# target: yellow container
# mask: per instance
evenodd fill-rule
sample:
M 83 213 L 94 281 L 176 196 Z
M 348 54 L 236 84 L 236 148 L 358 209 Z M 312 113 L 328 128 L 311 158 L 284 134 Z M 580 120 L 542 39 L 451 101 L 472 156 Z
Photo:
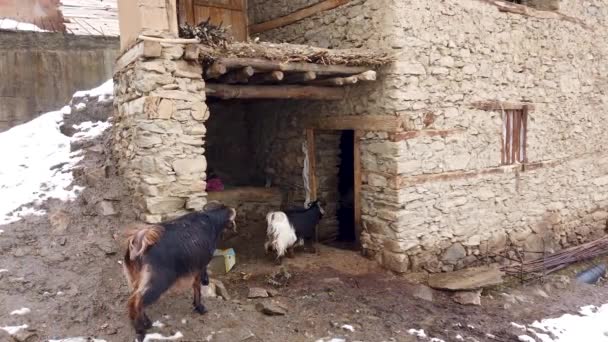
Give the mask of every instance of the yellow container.
M 236 263 L 236 255 L 234 249 L 230 248 L 225 250 L 215 250 L 214 255 L 207 269 L 214 274 L 225 274 L 229 272 L 233 268 Z

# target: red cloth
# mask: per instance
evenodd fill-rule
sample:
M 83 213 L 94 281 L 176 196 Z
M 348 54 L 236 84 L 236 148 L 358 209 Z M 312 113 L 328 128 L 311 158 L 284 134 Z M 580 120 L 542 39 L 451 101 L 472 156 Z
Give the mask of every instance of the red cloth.
M 211 192 L 215 192 L 222 191 L 224 190 L 224 186 L 223 183 L 220 178 L 212 178 L 207 181 L 206 191 Z

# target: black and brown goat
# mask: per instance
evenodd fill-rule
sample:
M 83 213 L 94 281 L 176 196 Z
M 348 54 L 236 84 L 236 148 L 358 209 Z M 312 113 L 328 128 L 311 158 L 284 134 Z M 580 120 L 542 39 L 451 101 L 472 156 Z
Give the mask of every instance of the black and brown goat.
M 236 232 L 235 218 L 236 210 L 217 203 L 210 203 L 201 211 L 188 214 L 180 218 L 157 225 L 139 225 L 129 232 L 127 238 L 128 245 L 124 258 L 124 269 L 131 293 L 128 303 L 128 309 L 129 317 L 136 332 L 138 341 L 143 341 L 147 330 L 151 327 L 151 321 L 144 312 L 145 308 L 158 300 L 163 293 L 179 284 L 187 283 L 192 286 L 194 296 L 193 305 L 196 312 L 203 314 L 207 311 L 201 300 L 200 284 L 208 283 L 207 265 L 212 258 L 218 242 L 225 228 L 229 226 Z

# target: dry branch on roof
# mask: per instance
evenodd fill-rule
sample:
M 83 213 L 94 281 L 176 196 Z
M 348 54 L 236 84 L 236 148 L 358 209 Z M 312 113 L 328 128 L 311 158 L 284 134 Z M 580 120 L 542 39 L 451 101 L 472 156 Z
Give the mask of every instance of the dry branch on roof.
M 262 42 L 249 43 L 237 42 L 233 42 L 221 47 L 201 47 L 201 58 L 206 64 L 220 58 L 254 58 L 267 60 L 282 63 L 309 63 L 327 65 L 364 66 L 375 67 L 387 64 L 391 62 L 393 58 L 386 52 L 361 49 L 328 49 L 309 46 L 283 43 L 279 44 Z
M 208 20 L 202 22 L 195 26 L 192 26 L 187 23 L 179 27 L 179 34 L 180 38 L 192 39 L 193 38 L 198 38 L 202 44 L 213 47 L 225 47 L 230 40 L 227 29 L 220 24 L 219 26 L 215 25 L 210 22 L 211 18 L 206 19 Z

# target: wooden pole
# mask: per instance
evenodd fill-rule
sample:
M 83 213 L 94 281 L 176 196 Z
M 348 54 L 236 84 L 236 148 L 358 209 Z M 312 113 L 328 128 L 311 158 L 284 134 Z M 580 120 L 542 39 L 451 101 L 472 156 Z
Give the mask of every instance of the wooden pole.
M 344 98 L 345 94 L 344 89 L 340 88 L 290 85 L 286 86 L 246 85 L 228 85 L 224 84 L 206 83 L 206 96 L 224 99 L 292 99 L 315 100 L 340 100 Z
M 223 64 L 218 62 L 214 62 L 206 71 L 206 74 L 207 78 L 214 79 L 212 78 L 217 78 L 226 73 L 228 69 L 227 69 L 226 65 Z
M 315 136 L 314 129 L 306 129 L 306 140 L 309 164 L 309 177 L 310 197 L 311 201 L 317 200 L 317 190 L 316 167 L 316 159 Z M 315 228 L 315 241 L 318 245 L 319 237 L 318 224 Z
M 250 84 L 273 83 L 283 81 L 284 77 L 284 73 L 280 71 L 273 71 L 269 73 L 256 74 L 251 77 L 249 81 Z
M 359 245 L 361 244 L 362 221 L 361 198 L 361 190 L 362 186 L 361 167 L 362 169 L 361 160 L 361 140 L 363 136 L 363 131 L 359 130 L 354 130 L 354 139 L 353 143 L 354 151 L 354 214 L 355 232 L 356 240 Z
M 328 65 L 309 63 L 285 63 L 257 58 L 244 58 L 228 57 L 226 58 L 218 58 L 216 62 L 224 65 L 229 69 L 235 69 L 250 66 L 257 70 L 262 71 L 304 72 L 312 71 L 318 74 L 356 75 L 369 71 L 369 67 L 338 65 Z
M 232 71 L 225 75 L 219 78 L 219 82 L 231 84 L 240 83 L 248 83 L 250 77 L 254 75 L 255 71 L 252 67 L 249 66 L 247 67 Z
M 284 78 L 284 82 L 287 83 L 301 83 L 310 81 L 315 80 L 317 76 L 315 72 L 309 71 L 308 72 L 300 73 L 295 73 L 289 74 Z

